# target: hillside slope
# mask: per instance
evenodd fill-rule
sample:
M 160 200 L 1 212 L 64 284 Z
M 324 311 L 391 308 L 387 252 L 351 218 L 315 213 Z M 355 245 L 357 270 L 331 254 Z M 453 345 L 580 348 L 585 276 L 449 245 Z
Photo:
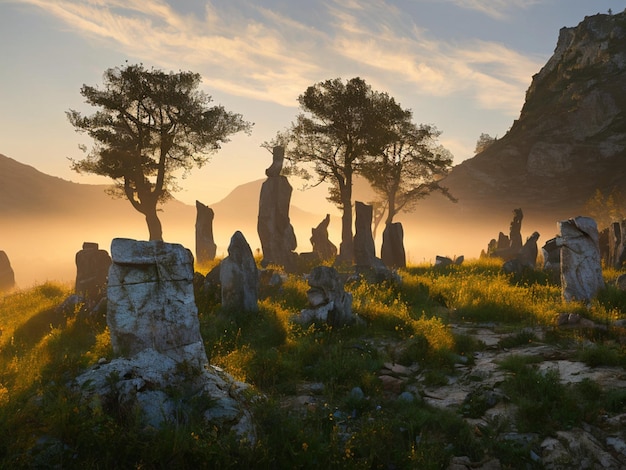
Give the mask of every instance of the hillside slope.
M 519 117 L 504 136 L 481 153 L 457 166 L 446 179 L 446 183 L 458 198 L 474 206 L 490 205 L 525 208 L 544 212 L 546 216 L 559 217 L 566 213 L 576 216 L 597 188 L 607 192 L 626 185 L 626 13 L 611 15 L 600 14 L 585 18 L 577 27 L 561 29 L 555 52 L 542 69 L 534 76 Z

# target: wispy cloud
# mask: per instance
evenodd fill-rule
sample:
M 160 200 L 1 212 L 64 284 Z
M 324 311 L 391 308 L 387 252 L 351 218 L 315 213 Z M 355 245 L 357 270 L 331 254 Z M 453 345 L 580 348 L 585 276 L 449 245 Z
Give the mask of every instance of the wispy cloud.
M 446 0 L 464 9 L 474 10 L 484 14 L 495 19 L 501 19 L 508 18 L 511 11 L 527 8 L 535 4 L 539 3 L 540 0 Z
M 385 1 L 351 2 L 327 0 L 321 13 L 324 24 L 315 24 L 290 13 L 257 6 L 251 0 L 233 0 L 229 2 L 207 2 L 203 14 L 184 13 L 162 0 L 14 0 L 38 7 L 78 34 L 108 42 L 113 47 L 148 64 L 172 69 L 189 68 L 202 74 L 207 87 L 238 96 L 259 100 L 271 101 L 287 106 L 296 106 L 296 97 L 308 86 L 322 79 L 338 77 L 349 78 L 358 73 L 374 85 L 387 84 L 383 88 L 393 94 L 394 87 L 437 96 L 445 96 L 455 93 L 468 93 L 481 107 L 517 112 L 520 107 L 519 99 L 529 83 L 530 76 L 539 69 L 539 63 L 501 45 L 473 40 L 462 45 L 434 41 L 399 8 Z M 492 16 L 501 14 L 512 5 L 521 8 L 533 4 L 533 0 L 450 0 L 458 6 L 482 11 Z

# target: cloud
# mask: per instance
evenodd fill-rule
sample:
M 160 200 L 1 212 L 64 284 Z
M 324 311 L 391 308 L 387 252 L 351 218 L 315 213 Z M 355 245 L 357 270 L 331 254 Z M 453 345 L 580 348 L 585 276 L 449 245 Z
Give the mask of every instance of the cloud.
M 163 0 L 18 0 L 38 7 L 78 34 L 105 42 L 106 47 L 115 48 L 147 64 L 176 70 L 188 68 L 201 73 L 207 87 L 238 96 L 296 107 L 296 97 L 313 83 L 328 78 L 362 76 L 377 89 L 393 92 L 396 88 L 430 96 L 449 96 L 456 93 L 469 93 L 481 107 L 516 112 L 531 75 L 540 69 L 537 61 L 497 44 L 470 40 L 461 45 L 437 41 L 430 37 L 399 8 L 386 1 L 349 2 L 328 0 L 315 9 L 315 21 L 297 12 L 260 7 L 250 0 L 232 0 L 228 2 L 207 2 L 202 14 L 183 13 Z M 533 0 L 505 1 L 449 0 L 459 7 L 480 10 L 492 16 L 507 9 L 511 5 L 521 8 L 531 5 Z
M 536 4 L 541 0 L 446 0 L 457 6 L 466 9 L 477 11 L 495 19 L 504 19 L 509 17 L 509 13 L 511 10 L 528 8 Z

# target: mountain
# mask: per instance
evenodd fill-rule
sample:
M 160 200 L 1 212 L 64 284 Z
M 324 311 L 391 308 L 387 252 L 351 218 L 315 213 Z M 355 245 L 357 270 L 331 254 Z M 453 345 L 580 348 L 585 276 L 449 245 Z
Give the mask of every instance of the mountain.
M 554 54 L 533 78 L 519 117 L 504 136 L 497 140 L 484 151 L 454 168 L 446 179 L 446 184 L 459 199 L 472 206 L 522 207 L 532 211 L 541 211 L 548 217 L 577 216 L 583 209 L 584 204 L 598 188 L 608 193 L 613 189 L 626 186 L 626 12 L 614 15 L 600 14 L 585 18 L 577 27 L 561 28 Z
M 71 281 L 75 276 L 74 256 L 85 241 L 95 242 L 108 251 L 113 237 L 147 239 L 147 228 L 143 216 L 135 210 L 126 199 L 114 199 L 106 194 L 107 185 L 78 184 L 48 175 L 8 157 L 0 154 L 0 247 L 9 257 L 18 285 L 23 287 L 48 280 Z M 261 247 L 256 230 L 259 194 L 263 179 L 236 187 L 225 199 L 209 205 L 215 212 L 213 228 L 219 256 L 226 256 L 231 235 L 237 230 L 243 233 L 253 250 Z M 194 251 L 196 208 L 174 199 L 163 205 L 160 216 L 166 241 L 180 243 Z M 324 218 L 325 214 L 312 214 L 291 206 L 290 214 L 299 243 L 298 252 L 311 251 L 309 240 L 312 228 Z

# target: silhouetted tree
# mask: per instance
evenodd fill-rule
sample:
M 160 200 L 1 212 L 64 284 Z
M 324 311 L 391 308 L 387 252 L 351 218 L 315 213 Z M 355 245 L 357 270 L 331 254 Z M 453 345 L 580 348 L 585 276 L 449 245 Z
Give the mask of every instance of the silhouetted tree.
M 320 82 L 310 87 L 297 99 L 303 112 L 298 115 L 295 122 L 286 132 L 279 135 L 268 147 L 278 143 L 286 147 L 285 156 L 293 170 L 308 179 L 315 178 L 315 185 L 325 182 L 330 183 L 329 200 L 342 210 L 342 237 L 339 256 L 340 260 L 353 261 L 353 240 L 352 191 L 353 177 L 358 174 L 363 163 L 374 156 L 379 155 L 388 144 L 392 134 L 391 126 L 407 118 L 407 113 L 388 94 L 375 91 L 361 78 L 356 77 L 344 83 L 340 78 Z
M 484 133 L 482 133 L 477 141 L 475 149 L 475 153 L 477 154 L 485 150 L 494 143 L 497 139 L 497 138 L 492 137 L 488 134 Z
M 409 211 L 413 209 L 419 200 L 425 197 L 434 191 L 440 191 L 450 199 L 455 201 L 446 188 L 440 185 L 440 181 L 448 172 L 452 164 L 452 154 L 436 142 L 441 133 L 435 127 L 427 125 L 415 125 L 410 118 L 399 122 L 394 127 L 394 137 L 383 149 L 379 155 L 363 164 L 360 170 L 361 174 L 367 179 L 374 190 L 379 196 L 387 210 L 385 225 L 391 224 L 395 215 L 401 211 Z
M 150 240 L 162 240 L 162 228 L 157 213 L 157 205 L 171 197 L 171 193 L 179 189 L 176 183 L 175 171 L 189 172 L 194 166 L 201 167 L 209 160 L 209 155 L 220 149 L 222 143 L 228 142 L 230 135 L 241 131 L 250 132 L 251 124 L 243 120 L 241 115 L 228 112 L 221 106 L 208 106 L 212 98 L 198 89 L 201 79 L 199 74 L 189 72 L 167 73 L 157 69 L 146 70 L 141 64 L 107 69 L 104 74 L 104 89 L 83 85 L 80 91 L 87 103 L 100 109 L 94 114 L 88 117 L 72 109 L 65 114 L 78 132 L 85 132 L 96 142 L 89 153 L 84 145 L 80 147 L 88 154 L 84 160 L 72 161 L 72 170 L 111 177 L 116 184 L 113 194 L 127 197 L 135 209 L 146 216 Z
M 618 188 L 614 187 L 610 192 L 605 193 L 597 188 L 593 195 L 586 202 L 584 207 L 589 216 L 595 220 L 600 230 L 609 227 L 612 222 L 620 222 L 626 218 L 626 199 Z

